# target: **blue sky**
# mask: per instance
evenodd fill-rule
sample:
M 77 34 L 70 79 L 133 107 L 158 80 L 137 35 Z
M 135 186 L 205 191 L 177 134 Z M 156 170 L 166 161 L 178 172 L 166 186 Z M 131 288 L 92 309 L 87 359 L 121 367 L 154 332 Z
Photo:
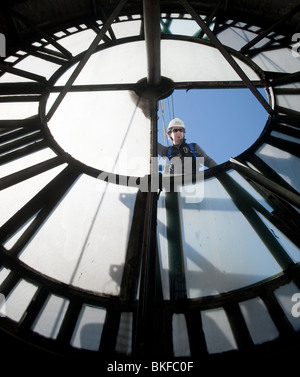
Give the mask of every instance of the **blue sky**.
M 231 157 L 236 157 L 252 145 L 257 139 L 263 130 L 265 126 L 268 116 L 266 111 L 254 96 L 248 88 L 243 89 L 212 89 L 190 90 L 187 92 L 184 90 L 177 90 L 169 97 L 163 100 L 164 116 L 166 127 L 173 116 L 181 118 L 184 122 L 186 126 L 186 137 L 188 142 L 196 142 L 218 163 L 222 163 L 226 161 Z M 164 144 L 163 120 L 160 101 L 159 117 L 158 128 L 159 128 L 158 141 Z M 265 91 L 261 89 L 261 93 L 266 97 Z

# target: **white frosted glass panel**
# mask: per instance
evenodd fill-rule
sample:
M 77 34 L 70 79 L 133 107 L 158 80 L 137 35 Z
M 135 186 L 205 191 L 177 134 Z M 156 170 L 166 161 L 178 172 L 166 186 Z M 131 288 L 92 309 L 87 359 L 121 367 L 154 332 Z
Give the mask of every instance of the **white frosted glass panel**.
M 18 82 L 33 82 L 35 81 L 31 80 L 28 78 L 17 75 L 12 74 L 8 73 L 6 73 L 0 77 L 0 83 Z
M 42 150 L 26 155 L 21 158 L 16 159 L 1 165 L 0 168 L 0 178 L 4 177 L 17 172 L 19 171 L 35 165 L 39 163 L 50 159 L 57 156 L 56 155 L 50 148 L 47 148 Z
M 237 28 L 233 27 L 226 29 L 217 35 L 218 39 L 225 45 L 230 47 L 238 51 L 245 45 L 248 43 L 258 35 L 250 31 Z M 265 44 L 270 40 L 268 39 L 264 38 L 256 44 L 255 47 L 256 48 L 260 47 Z
M 126 187 L 120 187 L 120 191 L 116 190 L 114 186 L 83 174 L 73 186 L 69 192 L 25 249 L 20 258 L 24 262 L 42 273 L 66 283 L 85 289 L 115 295 L 119 294 L 120 286 L 127 247 L 128 237 L 131 226 L 132 215 L 137 191 Z
M 30 226 L 34 220 L 35 218 L 35 216 L 34 216 L 26 222 L 14 235 L 9 238 L 4 243 L 3 241 L 3 246 L 4 246 L 6 250 L 10 250 Z
M 228 351 L 233 349 L 237 349 L 237 346 L 231 330 L 229 322 L 225 312 L 222 308 L 214 309 L 201 312 L 202 321 L 207 347 L 209 353 L 218 353 Z
M 55 33 L 54 32 L 54 36 L 58 38 L 61 38 L 67 35 L 64 31 L 60 31 Z
M 96 36 L 96 33 L 90 29 L 88 29 L 78 33 L 72 34 L 60 39 L 58 42 L 61 45 L 74 55 L 74 56 L 88 49 L 90 45 L 93 41 Z M 50 44 L 48 47 L 53 48 Z
M 106 313 L 105 309 L 84 305 L 79 316 L 71 341 L 71 345 L 77 348 L 81 348 L 94 351 L 97 351 L 99 348 L 103 327 L 105 321 Z
M 13 63 L 17 61 L 19 59 L 15 56 L 10 56 L 5 59 L 3 60 L 6 62 Z
M 95 53 L 91 56 L 76 80 L 75 81 L 74 85 L 89 84 L 129 83 L 134 83 L 147 76 L 147 72 L 146 49 L 144 41 L 127 43 L 104 49 Z M 57 83 L 59 85 L 65 82 L 64 76 L 63 75 Z M 68 70 L 65 75 L 69 76 L 70 74 Z
M 277 105 L 300 112 L 300 95 L 291 95 L 285 94 L 287 95 L 276 95 L 276 99 Z
M 21 319 L 32 299 L 37 289 L 36 286 L 24 280 L 21 280 L 10 293 L 7 297 L 6 302 L 6 316 L 17 322 Z
M 173 346 L 174 356 L 177 357 L 189 357 L 190 355 L 190 350 L 187 326 L 184 314 L 174 314 L 172 319 L 173 339 Z
M 9 274 L 11 270 L 10 270 L 6 268 L 2 267 L 0 270 L 0 285 L 1 285 Z
M 29 56 L 20 62 L 15 65 L 14 64 L 14 68 L 21 69 L 21 70 L 33 73 L 49 79 L 52 75 L 60 66 L 56 64 L 47 61 L 33 56 Z M 11 73 L 6 73 L 0 78 L 0 82 L 34 82 L 28 78 L 24 77 L 20 75 L 15 75 Z
M 278 337 L 279 333 L 270 316 L 263 301 L 259 298 L 249 300 L 240 303 L 241 310 L 254 343 L 259 344 L 272 340 Z
M 290 141 L 294 143 L 298 143 L 298 144 L 300 143 L 300 139 L 283 133 L 275 131 L 272 131 L 271 134 L 271 136 L 273 136 L 277 138 L 281 138 L 279 139 Z
M 292 50 L 287 48 L 277 49 L 263 52 L 255 56 L 252 60 L 261 68 L 266 71 L 283 72 L 287 72 L 291 73 L 299 71 L 299 60 L 292 56 Z
M 208 46 L 190 42 L 183 41 L 163 40 L 161 42 L 161 69 L 162 75 L 171 79 L 174 81 L 202 81 L 241 80 L 240 78 L 230 65 L 217 49 Z M 247 75 L 252 80 L 256 80 L 259 78 L 252 69 L 244 63 L 235 58 L 234 58 Z
M 20 151 L 24 148 L 37 142 L 43 140 L 43 136 L 40 132 L 36 130 L 32 131 L 24 130 L 20 128 L 9 132 L 4 132 L 0 135 L 9 138 L 9 140 L 0 143 L 1 147 L 5 146 L 9 148 L 7 152 L 1 153 L 1 156 L 3 156 L 7 153 L 15 152 L 16 151 Z M 27 155 L 22 158 L 17 158 L 13 161 L 4 163 L 5 166 L 4 171 L 5 172 L 5 167 L 9 174 L 14 172 L 13 167 L 15 165 L 15 169 L 20 166 L 20 170 L 30 159 L 29 155 Z M 32 141 L 26 140 L 27 136 L 36 138 Z M 26 135 L 18 135 L 18 131 L 26 132 Z M 13 146 L 14 142 L 21 143 L 20 145 Z M 22 161 L 18 163 L 18 161 L 25 159 Z M 51 154 L 54 156 L 54 153 Z M 47 154 L 50 155 L 50 153 Z M 7 168 L 10 167 L 10 169 Z
M 21 119 L 29 118 L 30 117 L 38 114 L 39 103 L 37 102 L 10 102 L 6 103 L 0 103 L 0 119 L 8 120 Z
M 49 124 L 50 130 L 57 142 L 69 153 L 77 159 L 86 164 L 102 170 L 124 175 L 143 176 L 150 171 L 149 163 L 150 159 L 150 122 L 127 91 L 113 92 L 69 93 L 66 97 L 55 113 Z
M 75 33 L 79 31 L 80 30 L 76 27 L 71 27 L 67 29 L 66 30 L 70 33 Z
M 286 236 L 273 224 L 266 218 L 258 212 L 256 211 L 258 215 L 266 225 L 274 236 L 274 237 L 279 244 L 283 247 L 286 252 L 293 260 L 296 263 L 300 261 L 300 249 Z
M 184 195 L 184 192 L 179 193 L 179 198 L 181 217 L 181 224 L 186 280 L 188 297 L 193 298 L 225 292 L 251 284 L 277 273 L 281 270 L 269 251 L 240 211 L 236 207 L 226 191 L 216 179 L 204 180 L 204 198 L 197 201 L 191 201 L 189 196 Z M 157 231 L 160 265 L 164 298 L 169 300 L 169 265 L 165 202 L 165 194 L 163 191 L 159 196 Z M 251 186 L 237 173 L 231 171 L 230 175 L 240 183 L 243 188 L 249 190 L 255 199 L 269 211 L 273 210 Z M 298 255 L 298 250 L 288 248 Z M 285 246 L 289 242 L 283 237 Z
M 59 67 L 60 69 L 60 65 L 56 64 L 40 58 L 33 56 L 28 56 L 14 66 L 15 68 L 19 69 L 39 75 L 44 77 L 48 80 L 52 75 Z
M 237 171 L 233 170 L 228 172 L 228 175 L 231 177 L 244 189 L 262 206 L 268 211 L 271 212 L 274 210 L 259 193 L 258 191 L 254 189 L 252 185 L 245 179 L 237 172 Z
M 216 178 L 205 180 L 204 191 L 204 199 L 199 203 L 186 203 L 183 198 L 179 198 L 180 209 L 182 214 L 181 221 L 187 291 L 189 299 L 205 295 L 209 295 L 232 290 L 257 282 L 269 276 L 277 273 L 281 270 L 269 251 L 243 215 L 237 208 L 223 187 Z
M 60 66 L 56 64 L 40 58 L 32 56 L 28 56 L 20 61 L 20 62 L 14 65 L 13 67 L 24 71 L 33 73 L 49 79 L 52 75 Z M 0 82 L 29 82 L 33 80 L 14 74 L 6 73 L 0 78 Z
M 62 86 L 66 84 L 70 77 L 73 73 L 74 71 L 77 67 L 79 63 L 76 63 L 63 74 L 59 78 L 55 83 L 54 85 L 57 86 Z M 50 103 L 51 101 L 51 97 L 54 98 L 55 98 L 59 95 L 57 94 L 51 94 L 50 97 Z
M 122 353 L 128 355 L 131 353 L 132 347 L 132 342 L 133 320 L 133 314 L 128 312 L 124 313 L 121 313 L 120 322 L 117 338 L 116 349 L 117 352 Z
M 48 297 L 48 298 L 33 326 L 33 331 L 34 331 L 46 337 L 55 339 L 58 334 L 67 309 L 69 304 L 69 300 L 53 295 Z
M 300 326 L 299 293 L 299 289 L 293 282 L 291 283 L 280 287 L 274 292 L 277 299 L 284 311 L 286 316 L 293 327 L 296 331 L 300 330 Z M 293 297 L 296 293 L 297 297 Z
M 112 29 L 117 39 L 127 37 L 138 35 L 141 33 L 141 20 L 136 20 L 132 21 L 120 22 L 112 24 Z
M 173 19 L 169 25 L 167 30 L 173 34 L 177 34 L 181 35 L 192 36 L 201 30 L 198 24 L 193 20 Z M 168 24 L 169 19 L 164 19 L 163 22 L 167 22 Z
M 266 144 L 259 148 L 256 154 L 266 163 L 289 184 L 298 191 L 300 191 L 300 184 L 299 165 L 300 159 L 290 153 L 270 145 Z
M 64 166 L 60 166 L 55 168 L 38 175 L 12 186 L 0 191 L 0 200 L 1 204 L 0 219 L 0 226 L 1 226 L 41 190 L 62 170 Z M 2 172 L 2 167 L 5 168 L 5 165 L 0 167 L 0 172 Z

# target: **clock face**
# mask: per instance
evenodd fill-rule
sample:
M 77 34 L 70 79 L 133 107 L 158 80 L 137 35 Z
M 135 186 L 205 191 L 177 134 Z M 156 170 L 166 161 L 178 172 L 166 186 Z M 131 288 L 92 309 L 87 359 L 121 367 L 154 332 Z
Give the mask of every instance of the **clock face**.
M 134 353 L 133 330 L 138 333 L 139 303 L 153 293 L 164 314 L 160 321 L 166 335 L 163 347 L 175 357 L 191 356 L 198 344 L 205 355 L 239 349 L 244 345 L 234 334 L 237 323 L 247 329 L 244 344 L 260 344 L 280 337 L 285 327 L 276 314 L 283 309 L 295 332 L 300 329 L 291 316 L 286 298 L 298 290 L 293 278 L 300 260 L 298 226 L 300 181 L 297 173 L 299 161 L 299 59 L 292 54 L 293 46 L 285 36 L 272 31 L 262 37 L 260 27 L 233 20 L 212 19 L 208 26 L 187 7 L 186 14 L 161 14 L 160 67 L 162 82 L 149 101 L 139 94 L 152 88 L 145 83 L 148 62 L 141 14 L 115 18 L 111 25 L 95 22 L 84 22 L 52 32 L 17 51 L 1 62 L 0 93 L 0 190 L 1 291 L 5 298 L 5 325 L 29 331 L 33 342 L 53 350 L 60 343 L 58 353 L 80 349 L 130 355 Z M 235 159 L 205 172 L 204 177 L 192 187 L 199 196 L 191 201 L 187 192 L 172 193 L 165 189 L 159 192 L 141 191 L 140 179 L 151 176 L 155 154 L 157 115 L 160 102 L 175 90 L 202 90 L 207 87 L 239 90 L 246 87 L 264 111 L 267 123 L 257 141 Z M 195 317 L 203 339 L 188 331 Z M 150 270 L 156 271 L 155 290 L 147 278 L 147 262 Z M 259 313 L 262 322 L 252 320 L 251 313 Z M 154 250 L 156 263 L 145 261 Z M 156 235 L 147 244 L 148 233 Z M 257 89 L 265 89 L 265 96 Z

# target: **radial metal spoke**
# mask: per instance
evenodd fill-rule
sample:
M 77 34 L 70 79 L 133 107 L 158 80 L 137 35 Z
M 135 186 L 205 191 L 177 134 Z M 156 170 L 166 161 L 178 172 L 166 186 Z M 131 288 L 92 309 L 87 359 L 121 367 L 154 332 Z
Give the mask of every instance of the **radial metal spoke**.
M 283 17 L 265 30 L 256 37 L 249 42 L 239 50 L 243 53 L 245 53 L 249 51 L 251 47 L 252 47 L 262 40 L 262 39 L 266 37 L 280 25 L 284 23 L 284 22 L 292 17 L 297 13 L 300 11 L 300 5 L 298 5 L 289 12 Z
M 69 92 L 85 92 L 106 91 L 133 91 L 136 89 L 137 85 L 134 83 L 126 83 L 122 84 L 94 84 L 78 85 L 74 85 L 70 88 Z M 54 86 L 50 91 L 54 93 L 55 92 L 60 92 L 63 88 L 63 86 Z M 0 88 L 1 90 L 1 85 Z
M 139 291 L 139 299 L 137 311 L 137 330 L 134 342 L 134 355 L 138 357 L 144 357 L 154 354 L 157 348 L 155 345 L 155 333 L 157 326 L 156 314 L 157 302 L 157 297 L 160 293 L 158 288 L 157 267 L 157 238 L 156 234 L 157 212 L 157 193 L 151 190 L 151 183 L 148 188 L 145 210 L 145 215 L 143 242 L 141 253 L 141 273 Z M 156 101 L 154 98 L 150 105 L 151 109 L 152 150 L 153 155 L 157 156 L 157 112 Z
M 60 44 L 51 36 L 46 33 L 39 28 L 33 23 L 26 19 L 24 16 L 17 12 L 12 9 L 10 9 L 10 11 L 12 15 L 20 20 L 27 26 L 34 31 L 42 38 L 46 40 L 51 44 L 67 58 L 70 59 L 72 58 L 72 54 Z
M 230 162 L 232 167 L 250 179 L 266 188 L 276 195 L 290 203 L 300 209 L 300 195 L 297 194 L 283 187 L 272 180 L 259 173 L 252 169 L 244 165 L 231 157 Z
M 110 27 L 112 23 L 119 14 L 121 10 L 127 1 L 128 0 L 121 0 L 117 6 L 111 14 L 97 35 L 88 49 L 70 77 L 63 89 L 58 96 L 56 100 L 50 109 L 46 116 L 46 120 L 49 121 L 70 89 L 72 85 L 75 81 L 87 62 L 91 56 L 96 50 L 100 42 Z
M 47 82 L 46 78 L 40 75 L 35 74 L 18 68 L 16 68 L 8 64 L 6 64 L 0 63 L 0 71 L 6 72 L 15 75 L 26 78 L 27 79 L 39 82 L 43 84 L 46 84 Z
M 265 108 L 269 114 L 273 114 L 275 112 L 272 108 L 262 95 L 253 84 L 252 82 L 238 64 L 231 55 L 206 24 L 190 4 L 185 0 L 179 0 L 182 5 L 191 15 L 198 24 L 205 32 L 214 46 L 217 48 L 227 61 L 239 76 L 243 80 L 245 84 L 251 91 L 261 104 Z
M 213 20 L 219 9 L 224 2 L 224 0 L 219 0 L 219 1 L 214 8 L 211 14 L 207 17 L 206 17 L 205 21 L 208 26 L 212 23 Z M 203 38 L 203 37 L 205 34 L 204 30 L 201 30 L 199 36 L 199 38 Z
M 207 89 L 211 88 L 212 89 L 245 88 L 246 86 L 244 82 L 240 80 L 222 80 L 220 81 L 192 81 L 174 82 L 174 89 Z M 4 96 L 15 95 L 41 95 L 47 86 L 43 84 L 35 83 L 0 83 L 0 95 Z M 80 92 L 113 91 L 136 91 L 139 87 L 139 85 L 135 83 L 112 83 L 110 84 L 96 84 L 74 85 L 70 86 L 69 92 Z M 50 88 L 50 93 L 60 93 L 64 88 L 64 86 L 57 85 Z M 256 80 L 251 83 L 258 88 L 263 88 L 265 85 L 262 80 Z
M 242 81 L 240 80 L 234 81 L 230 81 L 224 80 L 226 81 L 203 81 L 181 82 L 174 82 L 174 89 L 184 89 L 188 90 L 193 89 L 232 89 L 247 88 L 246 84 Z M 265 87 L 264 82 L 260 80 L 255 80 L 257 81 L 252 81 L 252 84 L 257 88 L 261 88 Z

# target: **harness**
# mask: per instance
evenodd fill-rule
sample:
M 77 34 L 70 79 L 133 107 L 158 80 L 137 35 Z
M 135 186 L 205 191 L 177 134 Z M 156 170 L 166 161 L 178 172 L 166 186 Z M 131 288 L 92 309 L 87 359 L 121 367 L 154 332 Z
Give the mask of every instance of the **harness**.
M 186 153 L 191 152 L 196 159 L 197 157 L 195 148 L 195 144 L 194 143 L 185 144 L 188 146 L 188 148 L 184 146 L 183 149 L 184 152 Z M 170 147 L 172 146 L 168 147 L 166 157 L 170 160 L 172 156 L 172 147 Z

